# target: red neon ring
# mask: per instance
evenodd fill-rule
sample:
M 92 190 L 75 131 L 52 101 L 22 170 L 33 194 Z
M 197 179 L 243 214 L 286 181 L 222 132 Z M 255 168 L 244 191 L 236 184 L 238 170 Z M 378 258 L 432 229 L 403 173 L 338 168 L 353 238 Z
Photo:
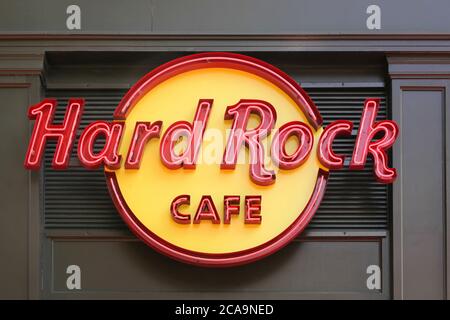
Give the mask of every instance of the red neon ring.
M 222 254 L 205 253 L 188 250 L 171 244 L 158 236 L 141 223 L 126 203 L 120 190 L 115 171 L 105 171 L 106 180 L 109 192 L 117 210 L 132 232 L 145 243 L 157 251 L 176 260 L 195 265 L 214 267 L 236 266 L 256 261 L 277 251 L 286 245 L 302 232 L 317 211 L 323 197 L 328 178 L 328 172 L 319 169 L 315 187 L 309 200 L 302 212 L 290 226 L 277 236 L 267 242 L 255 247 L 240 251 Z M 191 70 L 203 68 L 231 68 L 249 72 L 262 77 L 278 86 L 292 98 L 302 110 L 313 128 L 318 129 L 322 123 L 322 118 L 319 111 L 307 94 L 292 78 L 274 66 L 254 58 L 238 54 L 214 52 L 189 55 L 173 60 L 154 69 L 139 80 L 125 95 L 115 110 L 114 115 L 114 120 L 124 120 L 137 102 L 148 92 L 160 83 L 178 74 Z

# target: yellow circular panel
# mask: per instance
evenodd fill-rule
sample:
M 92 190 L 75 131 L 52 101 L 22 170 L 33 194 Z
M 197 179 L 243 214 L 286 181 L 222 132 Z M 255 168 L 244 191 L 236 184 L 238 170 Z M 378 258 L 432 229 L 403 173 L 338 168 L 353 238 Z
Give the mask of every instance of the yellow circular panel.
M 223 120 L 227 106 L 234 105 L 241 99 L 259 99 L 271 103 L 277 111 L 276 129 L 287 122 L 296 121 L 308 122 L 298 105 L 283 91 L 271 82 L 249 72 L 226 68 L 206 68 L 184 72 L 172 77 L 159 84 L 148 92 L 139 100 L 125 119 L 125 130 L 120 149 L 123 161 L 128 151 L 136 121 L 163 121 L 161 136 L 171 123 L 182 120 L 192 122 L 199 99 L 214 99 L 196 169 L 169 170 L 160 162 L 159 147 L 160 139 L 152 139 L 146 146 L 139 170 L 124 169 L 123 162 L 120 169 L 115 171 L 119 187 L 125 201 L 136 217 L 145 227 L 162 239 L 180 248 L 203 253 L 229 253 L 250 249 L 265 243 L 282 233 L 294 222 L 305 207 L 313 192 L 320 167 L 316 154 L 317 145 L 322 129 L 316 130 L 311 128 L 314 135 L 314 146 L 308 159 L 302 166 L 292 170 L 276 170 L 276 182 L 269 186 L 259 186 L 251 181 L 249 175 L 248 152 L 244 146 L 240 151 L 240 157 L 245 157 L 246 163 L 237 164 L 235 170 L 220 170 L 220 161 L 222 157 L 232 120 Z M 203 221 L 199 224 L 178 224 L 171 218 L 170 205 L 173 199 L 182 194 L 191 195 L 191 205 L 179 208 L 182 213 L 190 213 L 193 218 L 202 195 L 211 195 L 218 210 L 221 220 L 221 224 L 214 224 L 210 221 Z M 254 225 L 244 224 L 244 199 L 246 195 L 262 195 L 261 209 L 262 223 Z M 223 199 L 224 195 L 241 195 L 241 210 L 239 216 L 232 216 L 230 225 L 223 224 Z M 294 139 L 289 139 L 287 150 L 293 150 L 298 142 Z M 258 117 L 252 117 L 249 127 L 258 125 Z M 274 168 L 268 155 L 266 167 Z M 269 143 L 274 132 L 267 138 Z M 266 146 L 266 154 L 270 155 Z

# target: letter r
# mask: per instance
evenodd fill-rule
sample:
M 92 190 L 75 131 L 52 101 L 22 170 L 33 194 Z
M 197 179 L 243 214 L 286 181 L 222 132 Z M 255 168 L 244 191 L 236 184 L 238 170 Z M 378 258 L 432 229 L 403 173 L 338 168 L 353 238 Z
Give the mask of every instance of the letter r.
M 221 165 L 221 169 L 234 169 L 236 165 L 240 149 L 244 144 L 248 147 L 250 155 L 250 167 L 249 172 L 251 180 L 258 185 L 269 185 L 274 183 L 276 178 L 274 171 L 264 167 L 264 148 L 262 143 L 262 139 L 269 135 L 275 124 L 276 120 L 276 112 L 274 107 L 268 102 L 261 100 L 257 100 L 241 99 L 236 105 L 228 106 L 225 115 L 225 120 L 233 119 L 233 122 L 224 153 Z M 252 113 L 260 117 L 260 123 L 255 129 L 248 129 L 247 126 Z

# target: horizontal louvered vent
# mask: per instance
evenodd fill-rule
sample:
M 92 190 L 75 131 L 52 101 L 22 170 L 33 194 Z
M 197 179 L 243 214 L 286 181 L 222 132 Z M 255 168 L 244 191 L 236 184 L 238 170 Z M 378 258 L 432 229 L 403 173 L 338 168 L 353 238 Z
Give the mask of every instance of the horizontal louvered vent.
M 126 228 L 117 212 L 109 196 L 103 171 L 102 169 L 94 170 L 87 170 L 79 165 L 76 153 L 77 144 L 80 133 L 87 125 L 96 120 L 112 120 L 113 111 L 126 91 L 120 90 L 103 90 L 99 91 L 85 90 L 75 91 L 66 90 L 47 92 L 47 96 L 57 98 L 59 103 L 54 121 L 62 121 L 69 98 L 76 97 L 83 97 L 85 101 L 84 111 L 73 150 L 69 169 L 62 171 L 51 170 L 51 164 L 55 147 L 54 141 L 48 144 L 45 156 L 44 179 L 44 193 L 45 227 L 62 229 L 75 228 L 97 228 L 101 229 Z
M 45 227 L 51 229 L 90 228 L 109 229 L 126 228 L 115 209 L 109 196 L 102 170 L 87 170 L 78 166 L 74 146 L 70 168 L 64 171 L 53 171 L 50 166 L 54 151 L 55 143 L 49 143 L 46 150 L 44 173 L 44 203 Z M 372 164 L 370 161 L 363 171 L 350 171 L 346 169 L 332 172 L 323 202 L 308 229 L 386 229 L 389 209 L 388 186 L 375 182 L 372 171 Z M 385 119 L 387 113 L 384 89 L 364 88 L 351 89 L 311 88 L 306 90 L 319 108 L 326 124 L 338 119 L 349 119 L 355 122 L 355 128 L 357 130 L 364 100 L 368 97 L 378 97 L 382 99 L 378 119 Z M 83 97 L 86 101 L 85 109 L 78 135 L 86 125 L 95 120 L 111 120 L 113 111 L 126 91 L 120 90 L 55 90 L 46 92 L 48 97 L 58 98 L 58 108 L 55 121 L 62 121 L 67 103 L 69 97 Z M 351 155 L 355 137 L 347 138 L 339 138 L 335 143 L 334 148 L 336 152 Z
M 352 228 L 365 229 L 386 229 L 388 225 L 389 202 L 387 185 L 378 183 L 374 178 L 372 161 L 370 156 L 364 170 L 358 171 L 351 171 L 347 169 L 347 163 L 344 169 L 331 172 L 324 198 L 318 211 L 310 224 L 308 228 L 335 229 L 341 228 L 346 229 Z M 352 137 L 338 138 L 334 143 L 333 148 L 336 153 L 347 155 L 347 161 L 350 159 L 352 153 L 363 106 L 365 99 L 371 97 L 381 99 L 377 120 L 387 119 L 387 111 L 385 93 L 384 89 L 366 89 L 362 88 L 354 89 L 333 89 L 327 88 L 315 89 L 311 88 L 306 90 L 319 109 L 323 117 L 325 126 L 338 119 L 347 119 L 354 122 L 354 128 Z

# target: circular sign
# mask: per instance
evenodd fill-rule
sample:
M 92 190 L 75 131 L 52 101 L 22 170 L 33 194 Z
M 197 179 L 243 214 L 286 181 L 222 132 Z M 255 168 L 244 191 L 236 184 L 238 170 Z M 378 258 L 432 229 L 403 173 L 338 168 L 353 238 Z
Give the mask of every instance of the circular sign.
M 157 68 L 138 81 L 126 94 L 114 113 L 114 121 L 125 122 L 125 128 L 119 151 L 120 155 L 126 155 L 128 148 L 133 141 L 136 124 L 146 122 L 161 124 L 160 136 L 150 139 L 145 145 L 139 167 L 131 169 L 123 166 L 115 170 L 105 169 L 109 191 L 117 209 L 125 222 L 140 239 L 156 250 L 175 259 L 192 264 L 207 266 L 231 266 L 252 262 L 275 252 L 295 238 L 308 224 L 321 202 L 329 173 L 319 162 L 316 149 L 322 131 L 320 114 L 312 101 L 294 80 L 273 66 L 251 57 L 228 53 L 207 53 L 192 55 L 176 59 Z M 264 185 L 256 183 L 248 173 L 253 156 L 246 145 L 238 146 L 236 165 L 229 169 L 221 165 L 234 119 L 225 116 L 230 106 L 234 106 L 240 101 L 260 101 L 272 106 L 276 115 L 272 131 L 260 141 L 264 154 L 263 167 L 274 172 L 276 177 L 273 183 Z M 210 109 L 195 164 L 189 167 L 169 168 L 161 160 L 162 138 L 173 123 L 192 123 L 201 101 L 209 101 Z M 307 157 L 297 167 L 282 167 L 270 157 L 273 138 L 282 125 L 302 122 L 312 134 L 313 141 Z M 300 148 L 301 138 L 287 135 L 282 151 L 287 157 L 296 153 Z M 196 212 L 202 212 L 206 204 L 216 209 L 218 219 L 195 220 Z M 180 215 L 187 219 L 181 223 L 172 217 L 173 206 L 177 199 L 186 199 L 177 209 Z M 257 128 L 261 123 L 261 117 L 253 114 L 248 118 L 247 129 Z M 176 146 L 178 155 L 186 150 L 188 142 L 182 136 Z M 226 216 L 226 197 L 233 197 L 233 215 Z M 260 199 L 253 207 L 250 199 Z

